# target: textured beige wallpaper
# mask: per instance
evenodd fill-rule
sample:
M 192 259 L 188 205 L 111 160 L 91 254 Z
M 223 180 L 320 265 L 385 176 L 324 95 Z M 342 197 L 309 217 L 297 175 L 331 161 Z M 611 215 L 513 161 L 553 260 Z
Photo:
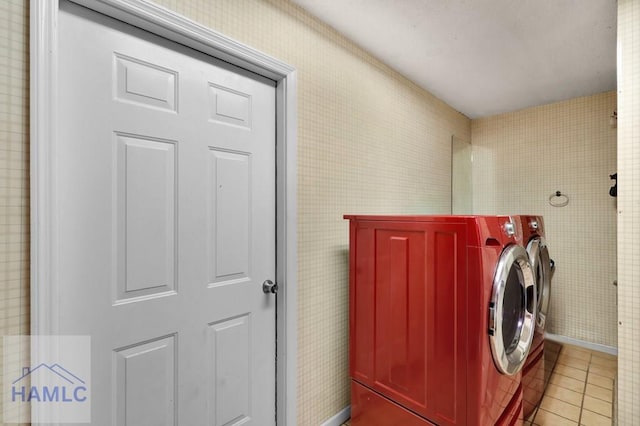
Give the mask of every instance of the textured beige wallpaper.
M 618 321 L 618 343 L 619 347 L 618 370 L 618 421 L 621 426 L 638 425 L 640 417 L 640 0 L 618 0 L 618 169 L 619 175 L 618 234 L 619 304 Z
M 29 334 L 29 148 L 28 142 L 29 128 L 29 94 L 28 90 L 29 72 L 28 0 L 2 0 L 0 4 L 0 382 L 2 378 L 2 336 Z M 2 412 L 2 403 L 0 399 L 0 417 Z
M 300 9 L 286 2 L 253 0 L 161 0 L 161 4 L 295 66 L 299 72 L 299 322 L 298 425 L 317 425 L 348 404 L 347 355 L 347 229 L 342 213 L 447 213 L 449 208 L 449 144 L 452 133 L 466 140 L 472 140 L 470 121 L 408 81 Z M 478 147 L 474 175 L 476 212 L 493 214 L 521 212 L 544 213 L 553 257 L 558 261 L 550 326 L 552 332 L 615 346 L 615 290 L 610 283 L 615 277 L 615 201 L 608 196 L 608 174 L 615 171 L 615 131 L 609 127 L 608 117 L 616 104 L 615 93 L 604 94 L 473 121 L 473 144 Z M 28 285 L 28 0 L 3 0 L 0 4 L 0 154 L 1 249 L 0 330 L 3 335 L 29 332 Z M 638 0 L 619 0 L 619 38 L 626 63 L 619 96 L 620 192 L 620 239 L 619 414 L 620 425 L 631 424 L 640 417 L 638 402 L 640 395 L 640 331 L 638 319 L 640 270 L 637 226 L 640 195 L 638 123 L 639 37 L 640 8 Z M 556 210 L 546 204 L 546 197 L 557 189 L 570 194 L 571 204 Z M 527 159 L 545 157 L 540 167 L 533 161 L 513 161 L 517 152 Z M 585 238 L 598 242 L 599 250 L 582 250 Z M 522 170 L 545 177 L 531 180 Z M 510 194 L 499 189 L 505 184 L 515 190 Z M 542 149 L 526 147 L 534 139 Z M 491 142 L 492 135 L 499 136 L 499 142 Z
M 470 123 L 468 119 L 404 78 L 299 8 L 283 1 L 247 0 L 160 0 L 160 4 L 288 63 L 298 68 L 299 138 L 298 142 L 299 280 L 298 425 L 317 425 L 349 404 L 347 361 L 348 352 L 347 261 L 347 223 L 341 219 L 344 213 L 448 213 L 450 206 L 450 143 L 452 134 L 470 140 Z M 2 275 L 0 329 L 4 334 L 28 333 L 28 304 L 28 4 L 28 0 L 1 0 L 0 5 L 0 61 L 0 118 L 2 122 L 0 156 L 2 218 Z
M 616 288 L 612 283 L 616 278 L 616 200 L 608 194 L 612 182 L 608 176 L 616 172 L 616 128 L 610 125 L 610 116 L 616 108 L 616 92 L 609 92 L 472 121 L 474 214 L 542 214 L 544 218 L 551 257 L 556 261 L 556 271 L 552 285 L 548 332 L 610 346 L 616 346 L 617 315 Z M 566 207 L 552 207 L 547 200 L 557 190 L 567 194 L 570 201 Z

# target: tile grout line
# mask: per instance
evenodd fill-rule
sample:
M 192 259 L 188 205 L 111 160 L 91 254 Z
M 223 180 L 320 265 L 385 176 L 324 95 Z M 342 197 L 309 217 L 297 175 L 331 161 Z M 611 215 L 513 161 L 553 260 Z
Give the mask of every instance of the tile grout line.
M 605 400 L 596 396 L 589 395 L 591 398 L 606 402 L 611 405 L 611 410 L 609 418 L 612 425 L 614 424 L 614 408 L 615 402 L 613 396 L 615 386 L 616 378 L 609 378 L 613 381 L 612 389 L 608 389 L 599 385 L 591 383 L 591 385 L 600 388 L 605 389 L 611 392 L 611 401 Z M 589 384 L 588 379 L 591 365 L 591 361 L 593 358 L 593 351 L 592 356 L 590 360 L 588 368 L 588 372 L 586 386 L 590 385 Z M 608 378 L 607 376 L 601 375 L 597 373 L 594 373 L 595 376 Z M 607 416 L 599 412 L 595 412 L 595 414 L 605 417 Z M 585 393 L 583 396 L 583 405 L 584 403 L 584 398 L 587 396 L 585 387 Z M 598 364 L 594 364 L 595 366 L 600 367 L 607 367 Z M 585 408 L 581 408 L 581 418 L 582 416 L 582 412 Z M 588 410 L 586 410 L 592 412 L 594 411 Z M 616 367 L 617 370 L 617 364 Z
M 547 386 L 551 383 L 551 378 L 552 378 L 556 368 L 558 361 L 559 356 L 562 351 L 562 348 L 561 348 L 555 360 L 555 362 L 551 370 L 548 383 L 545 385 L 542 398 L 543 398 L 544 398 L 546 391 Z M 541 401 L 542 399 L 540 401 L 535 408 L 534 413 L 531 419 L 530 424 L 532 426 L 535 424 L 535 420 L 540 409 Z
M 590 351 L 589 356 L 589 361 L 587 367 L 582 395 L 580 410 L 578 422 L 578 425 L 581 425 L 581 422 L 584 408 L 584 401 L 586 393 L 586 389 L 588 381 L 589 376 L 589 372 L 591 365 L 591 360 L 593 356 L 593 355 Z
M 560 356 L 561 355 L 564 348 L 565 347 L 561 346 L 560 350 L 559 350 L 552 368 L 549 377 L 549 379 L 544 388 L 543 395 L 543 399 L 545 395 L 546 394 L 547 388 L 551 383 L 551 378 L 553 377 L 557 367 Z M 535 425 L 535 420 L 540 409 L 540 403 L 536 406 L 533 417 L 532 416 L 530 424 L 531 426 Z

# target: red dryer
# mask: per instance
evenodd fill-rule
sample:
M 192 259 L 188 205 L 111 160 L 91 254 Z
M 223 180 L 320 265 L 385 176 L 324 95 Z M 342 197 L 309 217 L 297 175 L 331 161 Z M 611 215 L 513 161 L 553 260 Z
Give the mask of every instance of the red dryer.
M 545 385 L 544 342 L 544 333 L 546 318 L 548 311 L 551 286 L 551 262 L 545 237 L 543 216 L 519 215 L 523 230 L 523 243 L 525 247 L 536 278 L 536 293 L 537 297 L 536 324 L 532 346 L 524 366 L 522 382 L 523 388 L 523 409 L 525 418 L 530 416 L 542 399 Z
M 474 426 L 523 424 L 521 371 L 530 348 L 535 326 L 535 278 L 526 251 L 521 244 L 522 228 L 518 217 L 500 216 L 367 216 L 347 215 L 350 222 L 350 371 L 352 391 L 351 422 L 352 426 L 384 426 L 465 425 Z

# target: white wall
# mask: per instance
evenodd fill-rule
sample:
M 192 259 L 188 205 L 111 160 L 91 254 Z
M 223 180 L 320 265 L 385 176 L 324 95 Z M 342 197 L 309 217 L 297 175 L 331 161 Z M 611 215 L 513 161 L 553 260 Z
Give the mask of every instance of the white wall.
M 640 0 L 618 0 L 618 141 L 619 191 L 618 220 L 619 316 L 618 336 L 619 348 L 618 371 L 618 424 L 622 426 L 638 424 L 640 417 L 640 60 Z

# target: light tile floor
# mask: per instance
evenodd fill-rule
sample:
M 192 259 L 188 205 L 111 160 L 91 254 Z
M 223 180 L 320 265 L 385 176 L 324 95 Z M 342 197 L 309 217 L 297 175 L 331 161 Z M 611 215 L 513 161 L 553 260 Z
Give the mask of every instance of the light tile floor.
M 570 345 L 563 345 L 554 367 L 550 372 L 551 376 L 541 403 L 536 412 L 525 422 L 525 426 L 535 425 L 542 426 L 582 425 L 587 426 L 612 425 L 613 409 L 613 391 L 617 368 L 617 360 L 615 356 Z M 545 352 L 547 347 L 545 341 Z
M 578 426 L 611 426 L 613 410 L 613 391 L 617 368 L 617 360 L 615 356 L 570 345 L 559 346 L 547 341 L 545 345 L 545 363 L 548 368 L 547 374 L 549 382 L 540 405 L 532 415 L 524 422 L 524 426 Z M 351 422 L 347 421 L 342 426 L 349 426 Z

